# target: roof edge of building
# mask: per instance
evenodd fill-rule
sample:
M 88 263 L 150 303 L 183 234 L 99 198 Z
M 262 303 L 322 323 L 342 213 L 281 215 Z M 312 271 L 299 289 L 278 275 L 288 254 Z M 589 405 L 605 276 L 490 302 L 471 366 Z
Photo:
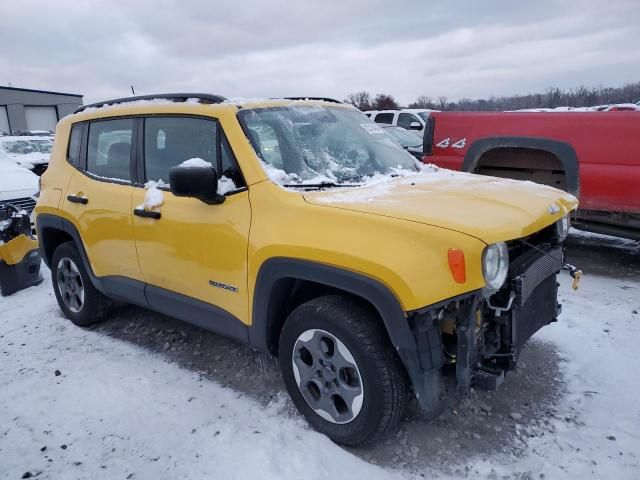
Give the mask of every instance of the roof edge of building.
M 0 86 L 0 89 L 5 90 L 21 91 L 26 92 L 41 93 L 59 95 L 70 96 L 82 98 L 84 95 L 63 92 L 49 91 L 44 90 L 32 89 L 14 87 Z

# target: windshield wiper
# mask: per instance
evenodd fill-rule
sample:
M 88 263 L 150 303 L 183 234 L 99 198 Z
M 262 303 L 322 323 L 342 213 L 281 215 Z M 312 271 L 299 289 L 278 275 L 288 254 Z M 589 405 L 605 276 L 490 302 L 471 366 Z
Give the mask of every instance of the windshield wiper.
M 320 189 L 324 188 L 345 187 L 357 187 L 362 185 L 360 184 L 340 184 L 332 182 L 321 182 L 319 183 L 311 183 L 305 184 L 301 183 L 299 184 L 283 184 L 282 186 L 286 188 L 313 188 Z

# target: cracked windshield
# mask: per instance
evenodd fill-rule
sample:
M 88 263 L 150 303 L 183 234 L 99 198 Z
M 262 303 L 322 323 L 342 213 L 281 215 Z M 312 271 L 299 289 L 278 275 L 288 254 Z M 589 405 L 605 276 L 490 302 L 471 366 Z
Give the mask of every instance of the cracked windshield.
M 287 185 L 334 184 L 361 184 L 364 179 L 379 175 L 418 170 L 415 159 L 386 135 L 381 128 L 359 112 L 350 109 L 319 106 L 289 106 L 281 107 L 240 111 L 239 116 L 255 150 L 264 163 L 270 178 Z

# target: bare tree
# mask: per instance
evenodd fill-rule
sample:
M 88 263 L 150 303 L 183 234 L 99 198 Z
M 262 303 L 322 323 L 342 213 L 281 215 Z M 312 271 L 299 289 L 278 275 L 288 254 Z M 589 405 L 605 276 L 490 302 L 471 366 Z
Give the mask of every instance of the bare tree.
M 430 97 L 425 95 L 419 96 L 416 101 L 410 104 L 409 108 L 428 108 L 441 110 L 480 111 L 496 111 L 541 108 L 554 108 L 560 106 L 576 107 L 620 103 L 633 103 L 640 102 L 640 81 L 619 87 L 592 87 L 580 86 L 566 90 L 554 87 L 547 89 L 543 92 L 522 95 L 504 96 L 493 96 L 483 99 L 462 98 L 455 102 L 450 102 L 446 96 L 439 96 L 434 100 Z M 345 101 L 354 105 L 362 110 L 398 108 L 398 104 L 392 96 L 387 94 L 377 94 L 373 100 L 367 92 L 358 92 L 349 95 Z
M 359 109 L 359 110 L 364 111 L 372 109 L 371 97 L 369 93 L 365 91 L 358 91 L 360 92 L 351 93 L 345 98 L 344 102 L 352 105 Z
M 409 108 L 418 108 L 435 109 L 435 104 L 430 96 L 424 95 L 419 95 L 414 102 L 409 104 Z
M 392 95 L 386 94 L 377 94 L 372 103 L 372 109 L 379 110 L 390 109 L 394 109 L 400 107 Z
M 447 108 L 448 103 L 447 100 L 448 100 L 446 96 L 439 96 L 437 101 L 437 105 L 440 110 L 446 110 Z

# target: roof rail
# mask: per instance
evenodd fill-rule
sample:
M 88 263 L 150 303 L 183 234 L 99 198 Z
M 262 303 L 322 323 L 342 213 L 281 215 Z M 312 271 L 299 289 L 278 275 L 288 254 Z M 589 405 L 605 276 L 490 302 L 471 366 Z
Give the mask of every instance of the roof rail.
M 201 103 L 212 104 L 221 103 L 227 99 L 225 97 L 218 95 L 198 93 L 170 93 L 168 94 L 156 94 L 137 96 L 126 97 L 99 102 L 81 106 L 74 111 L 74 113 L 78 113 L 88 108 L 96 108 L 111 105 L 137 101 L 164 99 L 176 102 L 185 102 L 189 99 L 198 99 Z
M 343 103 L 343 102 L 332 98 L 326 97 L 321 97 L 301 96 L 297 96 L 295 97 L 284 97 L 284 99 L 289 100 L 309 100 L 322 101 L 334 103 Z

